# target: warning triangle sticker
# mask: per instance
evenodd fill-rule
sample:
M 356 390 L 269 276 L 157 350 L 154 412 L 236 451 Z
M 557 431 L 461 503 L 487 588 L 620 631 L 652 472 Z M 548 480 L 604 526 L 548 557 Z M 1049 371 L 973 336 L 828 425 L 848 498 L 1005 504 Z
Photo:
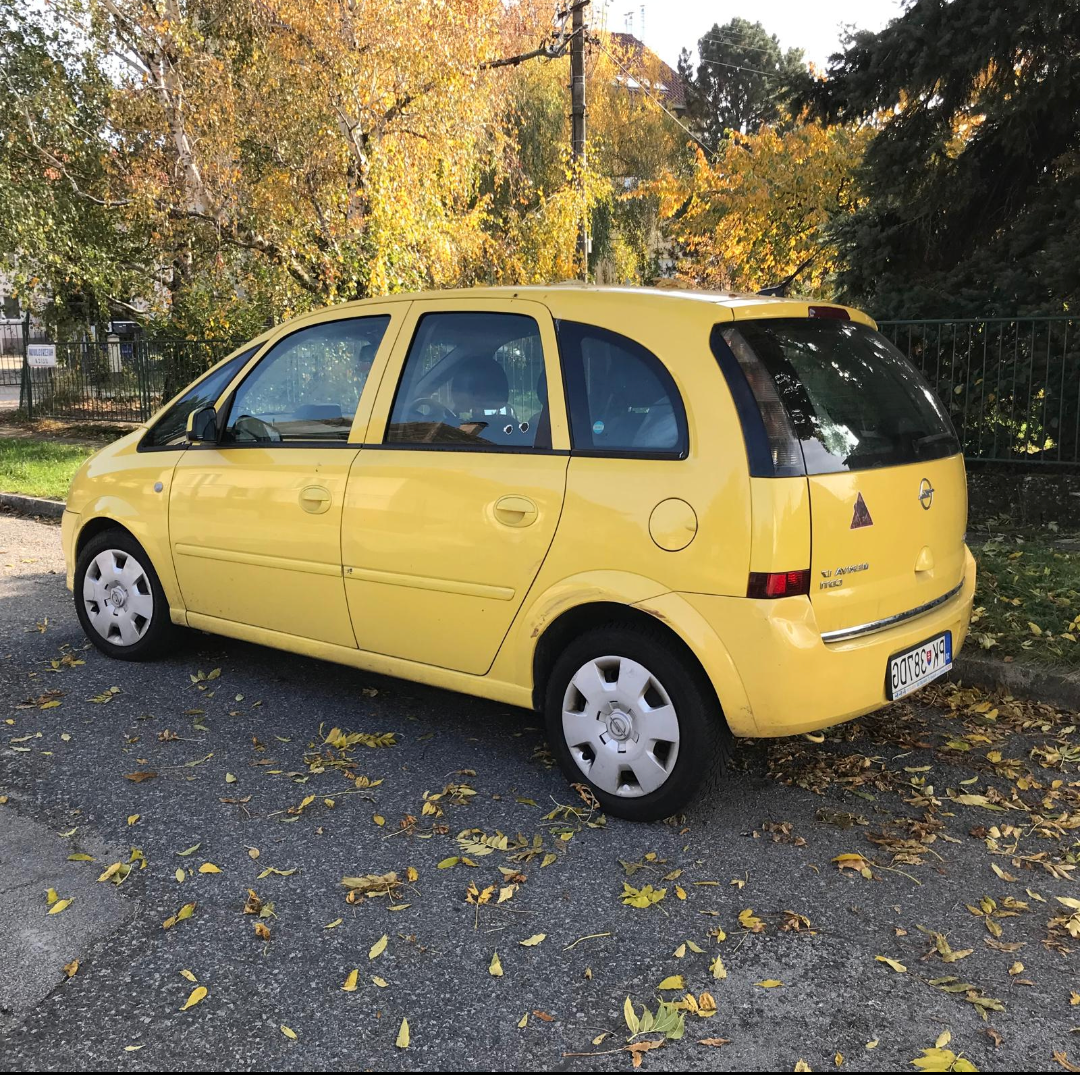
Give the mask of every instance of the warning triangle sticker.
M 857 496 L 850 529 L 854 529 L 871 526 L 873 525 L 873 521 L 862 495 L 860 491 Z

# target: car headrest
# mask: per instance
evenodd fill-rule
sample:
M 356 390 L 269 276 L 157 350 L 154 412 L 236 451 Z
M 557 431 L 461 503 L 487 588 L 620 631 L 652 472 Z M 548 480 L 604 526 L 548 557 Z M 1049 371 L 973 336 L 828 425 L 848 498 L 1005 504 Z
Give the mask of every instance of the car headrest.
M 508 404 L 509 386 L 506 374 L 502 367 L 492 356 L 473 355 L 464 359 L 455 371 L 451 381 L 451 393 L 456 411 L 475 410 L 497 410 Z

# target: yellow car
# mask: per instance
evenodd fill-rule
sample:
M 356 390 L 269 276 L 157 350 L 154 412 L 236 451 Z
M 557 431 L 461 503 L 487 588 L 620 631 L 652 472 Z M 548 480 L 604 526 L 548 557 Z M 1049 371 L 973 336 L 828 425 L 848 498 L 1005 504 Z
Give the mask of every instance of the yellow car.
M 960 446 L 946 413 L 920 375 L 861 312 L 837 305 L 744 296 L 630 288 L 548 287 L 450 291 L 356 302 L 302 316 L 265 333 L 206 373 L 145 424 L 88 460 L 73 481 L 62 523 L 69 584 L 85 633 L 105 654 L 134 661 L 162 652 L 177 624 L 542 711 L 552 749 L 570 780 L 587 782 L 606 811 L 638 820 L 670 816 L 719 774 L 733 736 L 780 736 L 822 728 L 880 708 L 948 670 L 967 633 L 976 569 L 965 544 L 966 482 Z

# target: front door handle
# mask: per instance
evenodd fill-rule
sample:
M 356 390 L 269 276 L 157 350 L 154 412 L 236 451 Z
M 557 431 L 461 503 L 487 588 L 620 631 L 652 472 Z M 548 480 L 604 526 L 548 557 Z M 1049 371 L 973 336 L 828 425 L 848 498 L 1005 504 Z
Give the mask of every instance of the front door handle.
M 332 501 L 331 493 L 323 486 L 308 486 L 301 491 L 299 498 L 300 507 L 307 512 L 315 514 L 322 513 L 328 510 Z
M 538 519 L 538 510 L 536 504 L 529 498 L 518 495 L 509 495 L 500 498 L 494 505 L 494 513 L 497 520 L 509 526 L 516 527 L 522 527 L 530 525 Z

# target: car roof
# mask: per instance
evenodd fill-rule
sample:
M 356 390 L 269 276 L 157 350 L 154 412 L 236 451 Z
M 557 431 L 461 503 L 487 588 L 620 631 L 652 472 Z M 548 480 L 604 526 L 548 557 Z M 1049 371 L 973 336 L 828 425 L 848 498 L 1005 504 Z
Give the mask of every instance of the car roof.
M 689 290 L 670 287 L 612 286 L 568 281 L 550 285 L 486 286 L 383 295 L 325 308 L 336 310 L 360 308 L 366 305 L 398 301 L 500 298 L 527 298 L 549 305 L 557 317 L 559 306 L 571 296 L 579 302 L 586 294 L 592 303 L 618 305 L 631 296 L 635 303 L 654 305 L 657 310 L 670 311 L 675 305 L 691 303 L 698 309 L 703 303 L 730 310 L 730 317 L 739 320 L 748 317 L 806 316 L 809 306 L 827 306 L 845 309 L 853 320 L 873 325 L 873 321 L 861 310 L 826 300 L 820 302 L 806 298 L 786 298 L 728 291 Z

